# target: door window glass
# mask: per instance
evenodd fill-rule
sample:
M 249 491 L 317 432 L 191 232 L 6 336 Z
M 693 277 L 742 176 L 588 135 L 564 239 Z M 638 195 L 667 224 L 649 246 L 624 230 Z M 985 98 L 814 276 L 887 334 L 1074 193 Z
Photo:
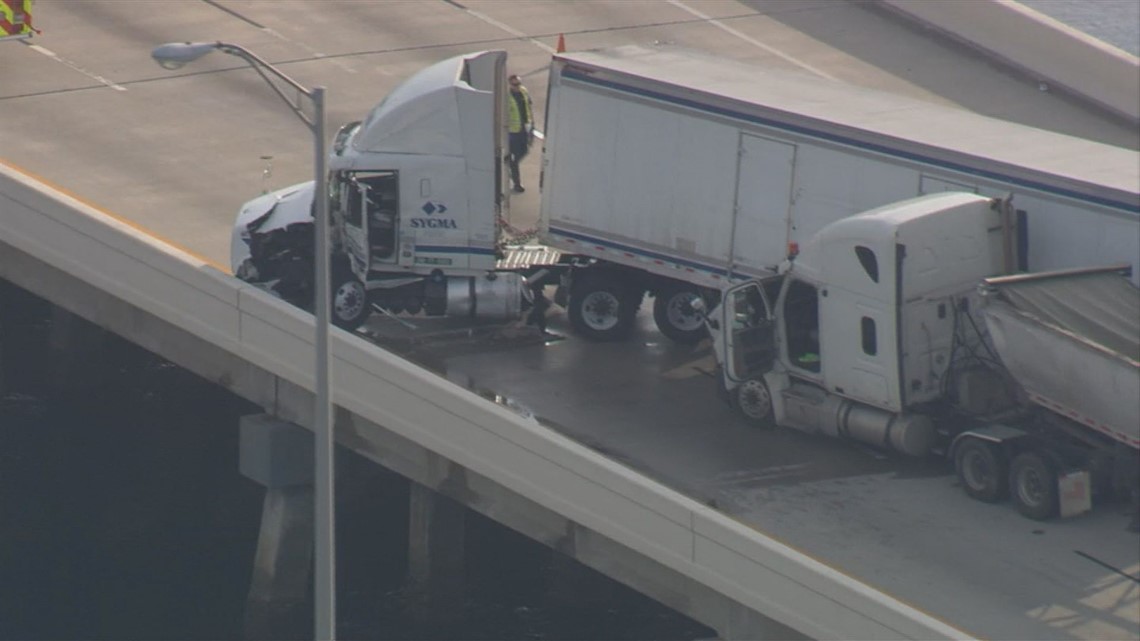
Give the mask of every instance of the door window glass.
M 879 282 L 879 269 L 876 254 L 870 248 L 863 246 L 855 246 L 855 252 L 860 263 L 865 272 L 875 284 Z
M 787 340 L 787 357 L 794 366 L 813 372 L 819 372 L 821 359 L 819 338 L 818 289 L 804 281 L 793 281 L 788 286 L 783 309 Z

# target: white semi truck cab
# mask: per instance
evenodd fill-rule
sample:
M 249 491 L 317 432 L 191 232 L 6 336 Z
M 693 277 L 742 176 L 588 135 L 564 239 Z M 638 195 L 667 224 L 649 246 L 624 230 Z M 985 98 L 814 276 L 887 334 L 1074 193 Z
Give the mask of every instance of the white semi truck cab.
M 728 289 L 721 305 L 709 314 L 708 323 L 730 401 L 752 422 L 850 438 L 920 457 L 930 450 L 935 427 L 921 408 L 943 397 L 943 379 L 950 367 L 956 329 L 975 306 L 977 284 L 984 278 L 1001 273 L 1003 266 L 1002 201 L 965 193 L 943 192 L 886 206 L 827 225 L 799 249 L 793 248 L 778 277 L 745 282 Z
M 531 293 L 522 272 L 495 270 L 501 243 L 499 223 L 507 205 L 502 162 L 506 137 L 504 110 L 506 52 L 488 51 L 444 60 L 415 74 L 376 105 L 363 121 L 347 124 L 338 132 L 328 164 L 332 266 L 333 323 L 351 329 L 363 323 L 374 305 L 387 311 L 511 320 L 519 317 Z M 312 299 L 312 181 L 257 198 L 243 206 L 236 223 L 232 252 L 233 273 L 246 280 L 271 283 L 277 293 L 301 303 Z

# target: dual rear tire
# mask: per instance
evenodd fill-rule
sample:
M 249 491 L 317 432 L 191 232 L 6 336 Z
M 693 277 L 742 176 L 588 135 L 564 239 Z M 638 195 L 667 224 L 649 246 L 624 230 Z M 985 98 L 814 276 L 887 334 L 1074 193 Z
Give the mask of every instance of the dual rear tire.
M 642 294 L 641 290 L 630 286 L 619 272 L 605 270 L 587 270 L 577 275 L 573 284 L 567 312 L 571 326 L 577 334 L 594 341 L 607 342 L 624 340 L 632 333 Z
M 605 342 L 624 340 L 632 333 L 645 289 L 639 281 L 616 269 L 588 269 L 576 273 L 567 310 L 570 323 L 576 333 L 590 340 Z M 655 323 L 661 332 L 672 341 L 685 345 L 694 345 L 707 335 L 702 316 L 691 303 L 703 295 L 699 288 L 679 283 L 660 287 L 655 297 L 653 310 Z
M 1008 496 L 1022 515 L 1035 520 L 1047 520 L 1056 515 L 1059 509 L 1058 482 L 1058 467 L 1049 457 L 1033 450 L 1025 450 L 1016 454 L 1010 463 L 1006 450 L 1001 444 L 976 438 L 969 438 L 958 446 L 955 452 L 955 466 L 958 478 L 965 492 L 971 497 L 981 501 L 993 503 L 1002 500 Z
M 712 299 L 711 295 L 701 291 L 697 288 L 679 283 L 675 285 L 662 287 L 657 293 L 654 302 L 654 320 L 659 330 L 666 336 L 675 342 L 684 345 L 694 345 L 708 335 L 702 315 L 693 305 L 693 301 L 701 298 Z M 715 302 L 706 299 L 706 309 L 715 308 Z

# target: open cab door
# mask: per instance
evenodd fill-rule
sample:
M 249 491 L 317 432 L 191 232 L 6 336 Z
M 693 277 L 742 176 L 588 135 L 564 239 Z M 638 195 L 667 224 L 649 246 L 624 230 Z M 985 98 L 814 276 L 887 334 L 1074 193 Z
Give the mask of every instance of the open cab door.
M 369 255 L 367 239 L 368 229 L 368 222 L 364 212 L 367 193 L 361 191 L 357 182 L 349 172 L 341 172 L 333 182 L 333 205 L 330 209 L 337 215 L 341 217 L 340 226 L 341 231 L 340 238 L 344 251 L 348 258 L 352 271 L 361 282 L 365 282 L 369 266 Z
M 728 289 L 721 307 L 724 346 L 722 366 L 729 381 L 740 382 L 760 376 L 769 370 L 776 355 L 774 330 L 775 325 L 768 297 L 760 281 L 749 281 Z
M 336 201 L 333 210 L 342 216 L 343 232 L 342 241 L 354 274 L 362 282 L 368 282 L 368 272 L 385 263 L 394 263 L 397 257 L 399 210 L 398 204 L 397 175 L 394 171 L 345 171 L 339 173 L 334 183 L 334 197 Z
M 731 404 L 750 422 L 759 426 L 771 426 L 775 424 L 772 400 L 763 375 L 771 370 L 777 355 L 775 343 L 775 320 L 770 302 L 771 287 L 778 286 L 778 280 L 767 282 L 752 280 L 728 289 L 720 306 L 719 331 L 714 331 L 714 346 L 723 371 L 723 383 Z

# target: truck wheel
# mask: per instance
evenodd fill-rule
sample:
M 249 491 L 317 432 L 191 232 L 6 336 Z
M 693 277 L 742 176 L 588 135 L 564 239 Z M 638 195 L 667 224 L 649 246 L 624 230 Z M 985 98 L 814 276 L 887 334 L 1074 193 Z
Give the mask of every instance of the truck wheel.
M 1035 520 L 1046 520 L 1056 515 L 1058 508 L 1058 480 L 1056 470 L 1051 461 L 1035 452 L 1023 452 L 1013 459 L 1009 473 L 1011 493 L 1015 504 L 1022 515 Z
M 332 281 L 331 296 L 331 323 L 349 331 L 355 330 L 363 324 L 370 314 L 367 298 L 367 292 L 363 283 L 346 266 L 333 269 L 334 276 Z
M 998 445 L 978 438 L 968 438 L 957 447 L 955 454 L 955 466 L 958 478 L 966 494 L 973 498 L 984 502 L 993 503 L 1005 498 L 1008 492 L 1005 454 Z
M 761 378 L 751 378 L 744 381 L 733 390 L 731 397 L 732 404 L 749 423 L 755 427 L 768 428 L 775 426 L 775 422 L 771 396 L 767 384 Z
M 654 298 L 654 319 L 659 330 L 666 336 L 675 342 L 685 345 L 695 344 L 708 335 L 702 317 L 692 306 L 693 300 L 700 298 L 700 294 L 696 289 L 682 286 L 663 288 Z
M 603 274 L 587 278 L 575 286 L 568 309 L 568 314 L 571 325 L 578 334 L 595 341 L 616 341 L 625 339 L 632 332 L 638 306 L 621 282 L 606 282 L 602 280 Z

